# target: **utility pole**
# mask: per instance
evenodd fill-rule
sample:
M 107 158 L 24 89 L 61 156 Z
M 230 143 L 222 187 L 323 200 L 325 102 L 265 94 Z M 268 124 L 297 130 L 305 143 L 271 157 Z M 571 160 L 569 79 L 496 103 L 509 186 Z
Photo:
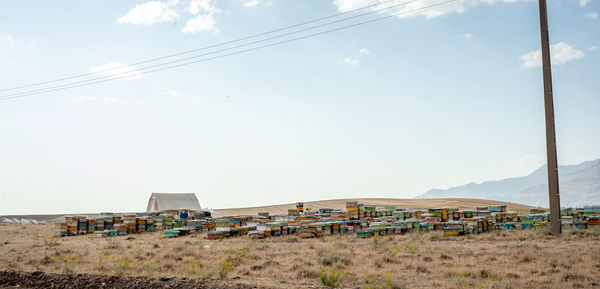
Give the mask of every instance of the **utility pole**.
M 556 143 L 553 100 L 550 51 L 549 42 L 548 21 L 546 0 L 539 0 L 541 38 L 541 42 L 543 77 L 545 112 L 546 139 L 547 153 L 548 185 L 551 227 L 551 231 L 554 236 L 560 236 L 562 232 L 560 217 L 560 202 Z

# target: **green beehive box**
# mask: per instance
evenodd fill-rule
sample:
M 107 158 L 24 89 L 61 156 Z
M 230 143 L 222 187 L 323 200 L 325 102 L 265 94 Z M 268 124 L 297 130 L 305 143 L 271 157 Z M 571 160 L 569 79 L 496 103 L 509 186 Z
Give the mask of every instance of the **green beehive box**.
M 374 235 L 373 230 L 367 229 L 358 229 L 360 230 L 356 230 L 358 239 L 359 238 L 369 238 L 373 236 Z

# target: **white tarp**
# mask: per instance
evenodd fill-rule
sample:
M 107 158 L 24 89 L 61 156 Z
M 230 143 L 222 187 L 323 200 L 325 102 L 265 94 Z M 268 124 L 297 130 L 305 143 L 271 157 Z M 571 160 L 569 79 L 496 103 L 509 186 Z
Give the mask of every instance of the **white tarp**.
M 195 211 L 200 211 L 201 209 L 200 205 L 196 196 L 194 193 L 152 193 L 147 206 L 147 211 L 157 211 L 174 210 L 185 209 Z
M 38 224 L 39 222 L 33 219 L 24 219 L 14 218 L 3 218 L 1 222 L 2 223 L 8 223 L 27 224 Z

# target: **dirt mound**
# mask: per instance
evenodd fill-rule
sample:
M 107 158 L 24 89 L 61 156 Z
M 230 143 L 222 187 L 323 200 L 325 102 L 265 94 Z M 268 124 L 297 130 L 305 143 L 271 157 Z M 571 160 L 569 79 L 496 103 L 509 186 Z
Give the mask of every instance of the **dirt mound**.
M 240 289 L 263 288 L 244 284 L 234 283 L 229 281 L 213 279 L 164 278 L 159 279 L 155 278 L 118 276 L 109 276 L 82 274 L 49 274 L 41 272 L 5 272 L 0 272 L 0 288 L 25 288 L 29 289 L 38 288 L 146 288 L 150 289 L 165 288 L 175 288 L 182 289 L 189 288 Z

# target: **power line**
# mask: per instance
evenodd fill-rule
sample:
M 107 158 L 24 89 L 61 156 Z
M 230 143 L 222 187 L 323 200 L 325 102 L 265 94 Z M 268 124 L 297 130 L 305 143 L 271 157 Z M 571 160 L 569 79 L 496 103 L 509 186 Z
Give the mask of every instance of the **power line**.
M 123 65 L 94 72 L 80 74 L 61 78 L 47 81 L 40 82 L 4 89 L 0 89 L 0 92 L 14 90 L 46 84 L 83 77 L 103 72 L 111 71 L 128 67 L 129 66 L 138 65 L 153 62 L 178 56 L 204 50 L 217 47 L 242 41 L 266 35 L 317 22 L 347 14 L 348 14 L 393 2 L 398 0 L 388 0 L 366 6 L 339 13 L 319 18 L 296 24 L 291 25 L 276 29 L 243 37 L 236 39 L 219 43 L 190 50 L 180 52 L 164 56 Z M 415 1 L 410 1 L 399 5 L 401 5 Z
M 31 90 L 0 95 L 0 99 L 3 98 L 38 92 L 64 87 L 90 82 L 91 83 L 95 81 L 112 77 L 119 76 L 118 78 L 131 74 L 137 74 L 146 70 L 153 68 L 180 62 L 201 57 L 215 54 L 240 48 L 260 43 L 307 31 L 342 22 L 380 12 L 421 0 L 411 0 L 408 1 L 382 8 L 361 14 L 352 16 L 302 29 L 258 40 L 243 44 L 206 53 L 170 61 L 141 68 L 134 71 L 126 71 L 109 75 L 102 76 L 53 86 Z M 104 71 L 114 70 L 122 67 L 103 70 Z M 87 74 L 88 75 L 92 75 L 101 71 Z
M 165 67 L 158 68 L 153 70 L 145 71 L 138 73 L 134 75 L 145 74 L 185 66 L 193 64 L 217 59 L 229 56 L 248 52 L 287 43 L 325 34 L 350 28 L 390 18 L 405 14 L 411 13 L 430 8 L 454 2 L 459 0 L 449 0 L 414 9 L 395 13 L 385 16 L 340 27 L 304 36 L 273 43 L 233 52 L 212 57 L 179 64 Z M 127 75 L 97 81 L 84 83 L 40 91 L 32 92 L 24 92 L 23 94 L 8 96 L 9 95 L 3 96 L 0 100 L 4 100 L 40 94 L 74 88 L 83 86 L 92 85 L 114 80 L 120 79 L 127 76 Z

